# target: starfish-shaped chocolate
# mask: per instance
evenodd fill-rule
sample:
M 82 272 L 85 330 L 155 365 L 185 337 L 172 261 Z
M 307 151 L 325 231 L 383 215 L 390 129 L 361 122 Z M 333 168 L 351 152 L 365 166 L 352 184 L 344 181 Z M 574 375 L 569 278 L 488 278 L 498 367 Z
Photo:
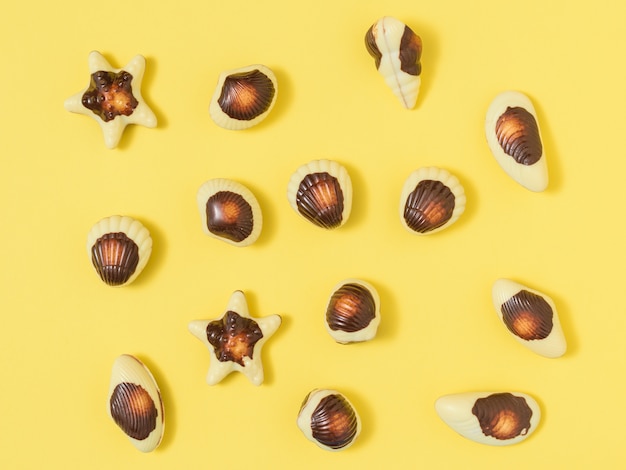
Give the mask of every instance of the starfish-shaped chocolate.
M 214 320 L 197 320 L 189 323 L 189 331 L 206 345 L 211 355 L 210 365 L 206 380 L 209 385 L 217 384 L 227 375 L 233 371 L 238 371 L 244 374 L 255 385 L 259 385 L 263 382 L 264 376 L 261 358 L 261 349 L 263 345 L 275 332 L 281 324 L 281 318 L 278 314 L 254 319 L 250 316 L 246 299 L 243 291 L 235 291 L 230 298 L 226 311 L 221 318 Z
M 122 69 L 114 69 L 98 51 L 92 51 L 89 56 L 90 82 L 86 89 L 68 98 L 65 102 L 65 108 L 69 111 L 93 117 L 100 125 L 104 135 L 105 145 L 109 148 L 116 148 L 127 124 L 137 124 L 151 128 L 156 126 L 157 120 L 155 115 L 142 98 L 141 93 L 141 85 L 145 69 L 146 60 L 143 56 L 137 55 Z

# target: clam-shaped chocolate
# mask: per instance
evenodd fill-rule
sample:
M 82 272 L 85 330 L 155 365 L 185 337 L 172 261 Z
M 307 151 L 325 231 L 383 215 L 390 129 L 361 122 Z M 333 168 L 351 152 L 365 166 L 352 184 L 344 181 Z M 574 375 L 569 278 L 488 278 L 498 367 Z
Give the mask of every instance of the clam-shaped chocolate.
M 420 235 L 431 234 L 442 230 L 455 222 L 465 210 L 466 198 L 464 190 L 458 179 L 446 170 L 435 167 L 423 167 L 410 174 L 405 183 L 402 190 L 400 205 L 400 217 L 402 225 L 410 232 Z
M 539 406 L 534 398 L 524 393 L 496 392 L 469 392 L 442 396 L 435 403 L 436 412 L 443 421 L 455 431 L 464 437 L 479 443 L 496 446 L 501 446 L 515 444 L 525 439 L 535 431 L 539 423 L 541 414 Z
M 396 18 L 385 16 L 371 26 L 365 36 L 365 44 L 368 52 L 375 60 L 376 68 L 405 108 L 412 109 L 416 103 L 420 86 L 422 41 L 420 37 L 405 24 Z
M 164 411 L 161 395 L 154 377 L 145 365 L 136 358 L 130 355 L 121 355 L 115 360 L 111 375 L 107 408 L 109 415 L 124 433 L 135 447 L 142 452 L 152 452 L 161 442 L 164 430 Z
M 236 246 L 247 246 L 255 242 L 260 235 L 262 228 L 262 214 L 260 206 L 256 198 L 248 188 L 236 181 L 220 178 L 216 178 L 208 181 L 201 185 L 197 193 L 197 201 L 202 223 L 202 228 L 205 234 Z
M 87 238 L 87 252 L 96 271 L 104 282 L 111 286 L 124 286 L 131 283 L 141 273 L 149 259 L 152 249 L 152 239 L 148 231 L 141 222 L 130 217 L 116 215 L 102 219 L 92 227 Z
M 259 123 L 266 118 L 274 106 L 277 95 L 277 79 L 272 70 L 263 65 L 251 65 L 240 68 L 223 72 L 219 76 L 218 83 L 210 104 L 209 111 L 211 117 L 216 124 L 223 128 L 233 130 L 240 130 L 249 128 Z
M 326 229 L 333 229 L 345 224 L 350 214 L 352 202 L 352 184 L 347 170 L 341 165 L 335 161 L 322 159 L 312 161 L 298 168 L 291 178 L 287 190 L 287 197 L 293 209 L 313 224 Z
M 375 337 L 380 321 L 380 300 L 377 290 L 369 283 L 361 280 L 349 278 L 339 283 L 334 287 L 327 305 L 325 320 L 326 329 L 334 340 L 342 344 L 367 341 Z
M 360 433 L 361 429 L 361 421 L 355 409 L 345 396 L 336 390 L 322 389 L 315 389 L 308 394 L 301 406 L 297 419 L 297 425 L 306 437 L 323 449 L 331 451 L 342 451 L 352 445 Z
M 536 113 L 531 100 L 525 95 L 516 91 L 505 91 L 494 98 L 487 111 L 485 126 L 486 137 L 489 147 L 497 162 L 508 175 L 515 181 L 531 191 L 538 192 L 545 190 L 548 184 L 548 170 Z
M 494 306 L 499 317 L 516 340 L 534 352 L 545 357 L 554 358 L 562 356 L 566 351 L 566 340 L 559 319 L 555 304 L 550 297 L 540 292 L 508 279 L 498 279 L 492 287 L 492 297 Z

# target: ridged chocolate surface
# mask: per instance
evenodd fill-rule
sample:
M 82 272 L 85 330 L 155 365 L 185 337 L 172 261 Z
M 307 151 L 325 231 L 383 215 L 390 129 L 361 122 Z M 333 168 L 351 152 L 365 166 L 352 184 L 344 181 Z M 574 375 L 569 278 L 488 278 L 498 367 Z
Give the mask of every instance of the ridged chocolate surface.
M 233 311 L 228 311 L 221 320 L 216 320 L 211 322 L 207 325 L 206 332 L 208 341 L 214 348 L 215 354 L 218 360 L 222 362 L 232 361 L 242 366 L 245 366 L 243 359 L 246 357 L 253 359 L 253 353 L 255 344 L 263 337 L 263 333 L 257 322 L 249 318 L 240 316 L 239 314 Z
M 156 406 L 149 394 L 144 388 L 139 385 L 127 382 L 122 382 L 115 387 L 110 398 L 110 407 L 111 415 L 116 424 L 129 436 L 138 440 L 143 440 L 147 438 L 152 431 L 156 429 L 156 421 L 158 414 Z
M 252 233 L 254 226 L 253 212 L 251 207 L 244 197 L 237 193 L 229 191 L 219 191 L 208 199 L 206 206 L 206 217 L 208 230 L 212 233 L 236 242 L 240 242 L 244 240 Z
M 348 332 L 355 332 L 366 328 L 375 317 L 376 307 L 374 299 L 370 291 L 365 287 L 358 284 L 350 283 L 344 285 L 334 292 L 329 302 L 326 313 L 326 320 L 329 326 L 333 330 L 340 330 Z
M 517 397 L 509 393 L 497 393 L 484 398 L 477 399 L 472 409 L 472 413 L 476 416 L 478 420 L 483 433 L 487 436 L 491 436 L 500 440 L 508 440 L 527 433 L 530 428 L 530 420 L 532 416 L 532 410 L 523 397 Z
M 546 338 L 551 333 L 553 326 L 553 310 L 545 299 L 538 295 L 525 290 L 522 290 L 502 304 L 501 311 L 503 316 L 503 320 L 508 329 L 517 336 L 525 340 L 537 340 Z
M 339 226 L 342 221 L 344 205 L 344 198 L 342 189 L 337 179 L 326 172 L 308 174 L 302 181 L 299 186 L 296 197 L 296 202 L 299 212 L 306 218 L 318 226 L 325 228 L 334 228 Z
M 311 418 L 311 427 L 313 437 L 319 442 L 333 449 L 341 449 L 350 443 L 356 436 L 358 424 L 356 414 L 346 399 L 342 395 L 333 394 L 323 398 L 313 412 Z
M 98 273 L 104 282 L 109 285 L 116 286 L 122 285 L 132 276 L 135 271 L 139 261 L 138 247 L 135 242 L 122 232 L 106 234 L 99 238 L 93 246 L 91 250 L 92 254 L 92 262 Z
M 537 123 L 533 115 L 525 109 L 521 107 L 507 107 L 506 111 L 497 119 L 495 131 L 497 140 L 506 154 L 512 157 L 518 163 L 525 165 L 531 165 L 537 162 L 542 156 L 542 146 Z
M 257 117 L 267 111 L 270 107 L 276 91 L 272 82 L 267 76 L 258 70 L 251 70 L 253 71 L 229 75 L 225 80 L 218 100 L 218 104 L 224 112 L 233 119 L 249 121 Z
M 455 205 L 455 197 L 451 190 L 441 182 L 436 180 L 422 180 L 409 195 L 405 204 L 404 211 L 404 218 L 408 226 L 413 230 L 420 233 L 425 233 L 442 226 L 452 217 Z

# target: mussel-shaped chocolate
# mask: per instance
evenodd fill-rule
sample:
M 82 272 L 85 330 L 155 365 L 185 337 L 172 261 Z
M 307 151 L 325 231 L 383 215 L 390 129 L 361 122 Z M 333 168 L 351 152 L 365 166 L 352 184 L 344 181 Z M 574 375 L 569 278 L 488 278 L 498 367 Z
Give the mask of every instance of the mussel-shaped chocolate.
M 458 179 L 446 170 L 435 167 L 423 167 L 413 172 L 407 179 L 402 190 L 400 206 L 400 218 L 403 226 L 410 232 L 421 235 L 434 233 L 444 229 L 456 221 L 465 210 L 466 198 L 464 190 Z
M 136 358 L 130 355 L 123 355 L 118 357 L 114 363 L 110 381 L 108 405 L 108 414 L 126 435 L 133 445 L 142 452 L 152 452 L 161 442 L 164 430 L 164 411 L 161 395 L 154 377 L 145 365 Z
M 339 451 L 347 448 L 354 443 L 361 430 L 361 421 L 355 409 L 345 396 L 335 390 L 321 389 L 315 389 L 307 395 L 300 409 L 297 420 L 297 425 L 306 437 L 323 449 L 331 451 Z
M 421 38 L 402 22 L 392 17 L 387 16 L 380 19 L 370 27 L 365 36 L 365 44 L 368 52 L 375 60 L 376 68 L 405 108 L 412 109 L 417 101 L 421 80 L 421 65 L 420 61 L 422 49 L 422 43 Z
M 511 178 L 531 191 L 539 192 L 545 190 L 548 184 L 548 170 L 536 113 L 533 104 L 527 96 L 517 91 L 506 91 L 496 96 L 488 108 L 485 124 L 485 129 L 488 145 L 497 162 Z
M 221 127 L 232 130 L 240 130 L 249 128 L 259 123 L 267 117 L 275 103 L 277 95 L 277 79 L 272 70 L 263 65 L 252 65 L 224 72 L 219 75 L 218 83 L 209 108 L 210 115 L 215 123 Z
M 499 317 L 516 340 L 534 352 L 545 357 L 554 358 L 562 356 L 566 351 L 566 342 L 555 305 L 551 298 L 540 292 L 508 279 L 499 279 L 493 284 L 492 293 L 493 303 Z
M 205 182 L 199 189 L 197 193 L 197 202 L 202 222 L 202 228 L 205 234 L 224 241 L 230 244 L 241 247 L 250 245 L 256 241 L 260 235 L 262 227 L 262 214 L 260 206 L 256 198 L 248 188 L 237 182 L 229 179 L 217 178 Z
M 117 215 L 102 219 L 92 227 L 88 235 L 87 246 L 88 254 L 96 271 L 104 282 L 111 286 L 123 286 L 131 283 L 140 273 L 144 268 L 150 256 L 152 249 L 152 239 L 147 229 L 138 221 L 130 217 Z
M 328 302 L 325 319 L 326 329 L 335 341 L 342 344 L 367 341 L 375 337 L 380 321 L 380 300 L 377 290 L 369 283 L 356 279 L 346 279 L 335 286 Z
M 525 393 L 493 392 L 469 392 L 442 396 L 435 403 L 436 412 L 445 423 L 462 436 L 479 443 L 496 446 L 501 446 L 515 444 L 525 439 L 535 431 L 540 420 L 540 409 L 535 399 Z
M 287 197 L 293 209 L 310 222 L 325 229 L 333 229 L 345 224 L 350 214 L 352 202 L 352 184 L 347 170 L 336 161 L 326 160 L 315 160 L 299 167 L 292 176 L 288 185 Z

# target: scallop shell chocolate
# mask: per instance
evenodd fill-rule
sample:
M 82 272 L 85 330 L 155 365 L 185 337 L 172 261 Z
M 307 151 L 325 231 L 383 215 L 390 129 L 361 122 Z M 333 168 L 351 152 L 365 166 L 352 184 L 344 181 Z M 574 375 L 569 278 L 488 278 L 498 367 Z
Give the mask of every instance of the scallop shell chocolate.
M 435 403 L 436 412 L 445 423 L 460 435 L 473 441 L 484 444 L 495 446 L 504 446 L 518 443 L 529 437 L 536 429 L 539 423 L 541 415 L 539 406 L 534 398 L 524 393 L 496 392 L 469 392 L 442 396 Z
M 366 49 L 375 60 L 376 68 L 384 78 L 387 84 L 405 108 L 412 109 L 416 103 L 420 86 L 422 42 L 420 37 L 409 27 L 399 20 L 386 15 L 370 27 L 365 36 Z
M 566 340 L 559 319 L 555 304 L 551 298 L 540 292 L 508 279 L 498 279 L 492 287 L 492 295 L 493 303 L 499 317 L 509 331 L 517 341 L 536 353 L 545 357 L 552 358 L 561 357 L 567 350 Z
M 535 109 L 530 99 L 525 95 L 516 91 L 505 91 L 495 97 L 488 109 L 485 124 L 486 137 L 489 147 L 497 162 L 508 175 L 519 184 L 532 191 L 537 192 L 545 191 L 548 184 L 548 169 Z
M 375 337 L 380 321 L 380 300 L 378 292 L 371 284 L 361 280 L 349 278 L 339 283 L 334 287 L 328 302 L 325 317 L 325 325 L 328 332 L 335 341 L 344 344 L 371 340 Z
M 254 194 L 245 186 L 235 181 L 221 178 L 216 178 L 208 181 L 201 185 L 197 193 L 197 201 L 202 223 L 202 228 L 205 234 L 233 245 L 242 247 L 250 245 L 256 241 L 260 235 L 262 228 L 262 214 L 260 206 Z
M 114 363 L 110 381 L 108 407 L 108 413 L 111 418 L 126 435 L 132 444 L 142 452 L 150 452 L 157 448 L 162 439 L 164 430 L 164 411 L 161 395 L 154 377 L 145 365 L 136 358 L 130 355 L 120 355 Z
M 333 229 L 345 224 L 350 214 L 352 202 L 352 184 L 347 170 L 341 165 L 335 161 L 329 160 L 314 160 L 298 168 L 291 178 L 287 190 L 287 197 L 293 209 L 303 217 L 315 225 L 327 229 Z
M 361 432 L 361 421 L 355 409 L 345 396 L 336 390 L 322 389 L 315 389 L 308 394 L 301 406 L 297 419 L 297 425 L 306 437 L 323 449 L 331 451 L 338 451 L 346 449 L 352 445 Z
M 134 281 L 144 268 L 148 261 L 152 250 L 152 239 L 148 230 L 139 221 L 127 216 L 120 216 L 116 215 L 102 219 L 92 227 L 87 238 L 87 252 L 96 271 L 100 277 L 106 284 L 117 287 L 127 285 Z
M 466 198 L 464 190 L 458 179 L 446 170 L 435 167 L 423 167 L 410 174 L 405 183 L 402 190 L 400 206 L 400 217 L 402 225 L 410 232 L 420 235 L 431 234 L 442 230 L 455 222 L 465 210 Z
M 276 76 L 272 70 L 263 65 L 251 65 L 240 68 L 223 72 L 219 76 L 218 83 L 210 104 L 209 111 L 211 117 L 216 124 L 223 128 L 231 130 L 240 130 L 249 128 L 259 123 L 267 117 L 275 104 L 278 89 Z

